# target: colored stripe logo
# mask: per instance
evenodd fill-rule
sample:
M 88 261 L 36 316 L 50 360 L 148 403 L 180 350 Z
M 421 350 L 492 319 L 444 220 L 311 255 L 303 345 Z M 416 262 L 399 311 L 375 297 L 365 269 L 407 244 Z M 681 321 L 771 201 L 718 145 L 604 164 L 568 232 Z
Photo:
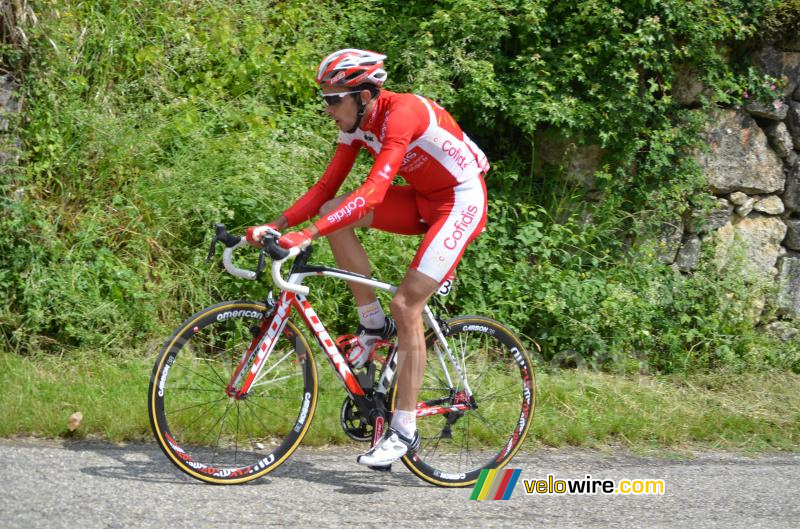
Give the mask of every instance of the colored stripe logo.
M 522 469 L 508 469 L 504 470 L 490 469 L 482 470 L 478 480 L 475 485 L 470 500 L 508 500 L 512 494 Z

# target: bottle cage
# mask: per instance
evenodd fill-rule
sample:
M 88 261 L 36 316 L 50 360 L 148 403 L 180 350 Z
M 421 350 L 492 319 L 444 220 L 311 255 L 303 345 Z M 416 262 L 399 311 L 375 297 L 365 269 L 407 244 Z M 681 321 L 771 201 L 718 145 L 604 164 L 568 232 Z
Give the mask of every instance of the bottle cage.
M 338 349 L 345 358 L 348 358 L 351 351 L 358 343 L 358 337 L 353 334 L 348 334 L 346 335 L 342 335 L 336 338 L 335 342 Z M 394 346 L 394 342 L 390 340 L 377 339 L 369 353 L 368 361 L 375 361 L 381 364 L 386 363 L 386 357 L 378 355 L 377 356 L 376 351 L 384 346 L 389 350 Z

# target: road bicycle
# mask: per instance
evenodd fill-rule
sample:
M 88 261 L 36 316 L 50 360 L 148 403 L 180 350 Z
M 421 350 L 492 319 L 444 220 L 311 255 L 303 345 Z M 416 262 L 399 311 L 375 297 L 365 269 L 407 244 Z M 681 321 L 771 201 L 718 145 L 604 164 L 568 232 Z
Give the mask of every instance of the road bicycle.
M 378 341 L 365 368 L 353 371 L 344 356 L 352 335 L 333 340 L 308 299 L 309 287 L 301 283 L 309 277 L 320 276 L 356 282 L 394 293 L 394 285 L 343 270 L 307 263 L 313 248 L 284 250 L 272 235 L 264 238 L 256 271 L 239 268 L 233 264 L 233 252 L 247 243 L 244 238 L 232 235 L 219 223 L 208 257 L 213 257 L 217 242 L 224 243 L 223 263 L 227 271 L 238 278 L 258 279 L 265 267 L 265 255 L 271 259 L 271 277 L 279 292 L 276 300 L 272 288 L 264 301 L 235 300 L 215 304 L 189 317 L 165 343 L 154 364 L 148 394 L 149 419 L 156 440 L 172 464 L 194 478 L 213 484 L 237 484 L 257 479 L 278 468 L 295 451 L 309 429 L 317 407 L 318 377 L 315 353 L 298 324 L 290 317 L 295 311 L 328 360 L 347 393 L 340 411 L 341 426 L 352 440 L 374 443 L 381 438 L 395 405 L 396 346 L 392 340 Z M 508 327 L 488 317 L 461 316 L 446 320 L 428 304 L 422 313 L 426 326 L 427 363 L 416 409 L 420 446 L 401 460 L 418 477 L 440 487 L 463 487 L 475 484 L 482 470 L 504 467 L 519 450 L 531 426 L 536 398 L 534 370 L 526 349 Z M 288 278 L 282 277 L 282 263 L 294 258 Z M 438 294 L 445 295 L 451 286 L 445 282 Z

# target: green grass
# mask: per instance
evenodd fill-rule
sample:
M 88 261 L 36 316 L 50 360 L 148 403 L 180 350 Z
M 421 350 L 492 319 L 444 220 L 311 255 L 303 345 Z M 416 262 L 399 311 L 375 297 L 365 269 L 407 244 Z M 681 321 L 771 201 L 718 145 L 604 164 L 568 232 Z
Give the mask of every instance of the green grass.
M 796 450 L 800 440 L 800 375 L 782 372 L 733 375 L 720 374 L 660 377 L 625 377 L 573 370 L 538 374 L 537 410 L 526 448 L 576 446 L 603 449 L 622 446 L 635 450 L 721 449 L 743 451 Z M 146 409 L 146 395 L 153 358 L 128 356 L 115 358 L 84 353 L 62 358 L 45 356 L 32 358 L 0 352 L 0 437 L 22 436 L 96 438 L 114 441 L 148 441 L 152 439 Z M 339 412 L 344 394 L 323 358 L 317 358 L 320 377 L 320 392 L 317 413 L 304 443 L 316 446 L 349 442 L 339 425 Z M 78 410 L 83 414 L 83 421 L 74 433 L 69 433 L 67 426 L 69 416 Z
M 676 449 L 693 448 L 753 451 L 766 450 L 796 450 L 800 439 L 800 375 L 789 373 L 726 374 L 629 378 L 582 371 L 562 371 L 539 377 L 539 401 L 534 427 L 534 437 L 544 445 L 558 446 L 571 445 L 601 447 L 620 444 L 639 449 L 661 448 Z
M 3 352 L 0 357 L 0 436 L 29 435 L 51 438 L 68 435 L 68 417 L 79 410 L 83 415 L 83 421 L 74 433 L 75 437 L 94 436 L 115 441 L 146 439 L 149 428 L 146 404 L 150 361 L 142 358 L 112 358 L 86 353 L 67 359 L 45 356 L 33 359 Z

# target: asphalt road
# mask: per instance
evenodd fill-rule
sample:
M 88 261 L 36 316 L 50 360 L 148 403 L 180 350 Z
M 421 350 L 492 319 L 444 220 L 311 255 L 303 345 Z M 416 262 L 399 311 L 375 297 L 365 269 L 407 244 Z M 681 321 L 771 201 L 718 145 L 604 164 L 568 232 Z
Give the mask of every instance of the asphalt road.
M 540 450 L 518 455 L 509 467 L 521 469 L 521 477 L 509 501 L 469 501 L 471 489 L 440 489 L 424 483 L 398 464 L 388 475 L 363 469 L 354 463 L 357 447 L 326 449 L 301 447 L 282 467 L 256 482 L 238 486 L 212 486 L 195 481 L 174 468 L 154 444 L 114 445 L 96 442 L 55 442 L 0 439 L 4 478 L 0 487 L 0 526 L 7 529 L 94 528 L 193 528 L 290 526 L 311 527 L 458 527 L 609 527 L 800 528 L 800 452 L 750 457 L 719 453 L 702 453 L 679 459 L 640 457 L 624 452 L 606 454 L 580 450 Z M 588 473 L 594 479 L 661 479 L 666 487 L 664 495 L 543 495 L 526 493 L 524 481 L 545 479 L 552 473 L 555 480 L 584 479 Z

